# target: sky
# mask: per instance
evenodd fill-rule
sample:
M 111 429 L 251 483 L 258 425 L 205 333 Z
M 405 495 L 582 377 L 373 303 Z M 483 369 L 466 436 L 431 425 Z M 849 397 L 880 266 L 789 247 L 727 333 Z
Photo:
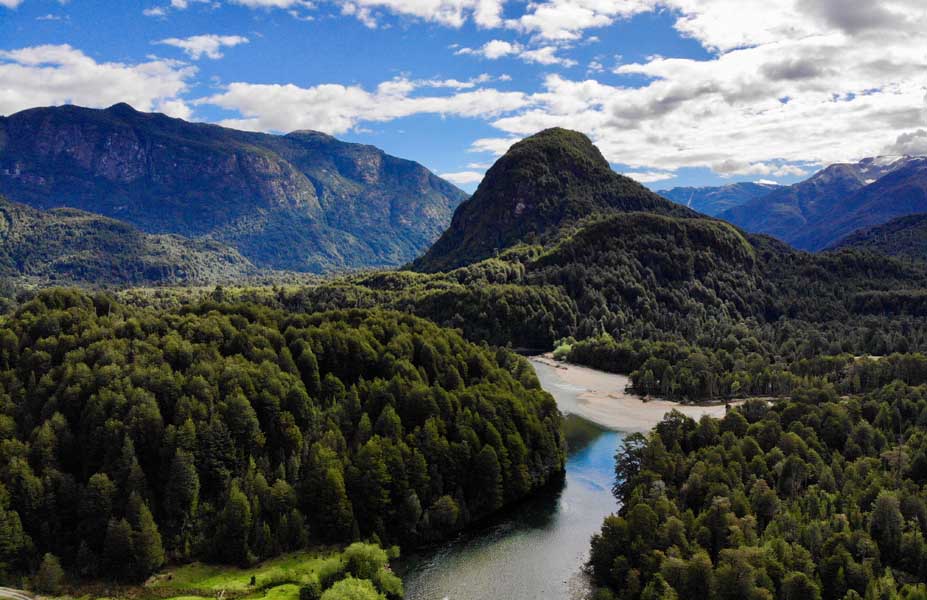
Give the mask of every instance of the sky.
M 35 106 L 71 104 L 103 108 L 119 102 L 189 120 L 273 133 L 313 128 L 349 141 L 373 144 L 394 155 L 414 160 L 472 192 L 489 166 L 515 141 L 551 126 L 582 130 L 597 144 L 614 168 L 658 190 L 683 185 L 721 185 L 737 181 L 796 182 L 824 165 L 884 154 L 927 154 L 927 0 L 289 0 L 0 0 L 0 116 Z

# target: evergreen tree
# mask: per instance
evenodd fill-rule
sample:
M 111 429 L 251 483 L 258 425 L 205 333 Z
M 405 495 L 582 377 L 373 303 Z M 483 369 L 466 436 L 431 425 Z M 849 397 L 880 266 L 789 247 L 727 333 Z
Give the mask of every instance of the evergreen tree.
M 57 557 L 50 553 L 46 553 L 33 580 L 33 585 L 35 590 L 44 594 L 55 595 L 60 594 L 65 577 L 65 574 Z

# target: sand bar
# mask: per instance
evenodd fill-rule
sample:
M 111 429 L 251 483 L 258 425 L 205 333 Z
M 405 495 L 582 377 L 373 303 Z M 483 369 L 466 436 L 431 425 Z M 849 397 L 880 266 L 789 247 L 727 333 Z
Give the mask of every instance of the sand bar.
M 624 432 L 647 432 L 661 421 L 664 415 L 674 409 L 696 420 L 706 414 L 716 417 L 723 417 L 726 411 L 724 404 L 696 405 L 686 405 L 666 400 L 652 399 L 645 401 L 640 396 L 624 391 L 630 383 L 628 376 L 609 373 L 554 360 L 548 355 L 530 358 L 544 388 L 554 396 L 562 412 L 577 415 L 608 429 Z

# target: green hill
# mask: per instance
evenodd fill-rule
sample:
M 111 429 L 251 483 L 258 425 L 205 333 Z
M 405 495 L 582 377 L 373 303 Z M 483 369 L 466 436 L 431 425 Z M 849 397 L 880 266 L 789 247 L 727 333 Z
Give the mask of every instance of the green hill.
M 300 314 L 249 304 L 193 303 L 174 311 L 122 305 L 108 296 L 60 289 L 43 291 L 0 321 L 0 419 L 4 451 L 0 479 L 3 579 L 32 571 L 45 553 L 53 553 L 74 575 L 120 581 L 143 581 L 166 560 L 181 564 L 195 559 L 243 566 L 312 544 L 344 545 L 361 538 L 414 546 L 442 540 L 561 477 L 565 465 L 560 413 L 525 360 L 509 352 L 477 346 L 422 319 L 392 312 L 359 310 Z
M 455 211 L 450 227 L 426 253 L 411 265 L 414 270 L 429 272 L 448 270 L 481 260 L 520 243 L 546 243 L 558 236 L 564 228 L 591 216 L 615 212 L 644 211 L 687 217 L 697 214 L 655 194 L 631 179 L 615 173 L 599 151 L 586 136 L 578 132 L 555 128 L 543 131 L 517 143 L 490 168 L 476 192 Z
M 123 222 L 74 209 L 39 210 L 0 198 L 0 276 L 43 284 L 127 285 L 205 283 L 238 279 L 254 274 L 256 270 L 250 262 L 233 249 L 216 241 L 194 240 L 177 235 L 158 235 L 146 234 Z
M 894 219 L 882 225 L 859 230 L 845 237 L 832 245 L 829 249 L 834 250 L 850 248 L 871 251 L 892 256 L 923 260 L 927 259 L 927 213 L 909 215 Z

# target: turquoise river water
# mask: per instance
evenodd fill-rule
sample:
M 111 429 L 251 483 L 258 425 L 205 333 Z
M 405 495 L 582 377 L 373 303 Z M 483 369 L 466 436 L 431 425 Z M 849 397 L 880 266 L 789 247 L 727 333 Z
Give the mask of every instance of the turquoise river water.
M 565 482 L 514 507 L 494 520 L 450 542 L 424 553 L 407 557 L 402 568 L 407 600 L 582 600 L 589 596 L 589 584 L 582 568 L 587 559 L 590 537 L 600 528 L 603 518 L 617 509 L 611 490 L 614 477 L 614 455 L 622 434 L 606 430 L 569 412 L 584 389 L 561 382 L 550 366 L 533 362 L 543 387 L 552 394 L 566 415 L 565 431 L 569 449 Z

